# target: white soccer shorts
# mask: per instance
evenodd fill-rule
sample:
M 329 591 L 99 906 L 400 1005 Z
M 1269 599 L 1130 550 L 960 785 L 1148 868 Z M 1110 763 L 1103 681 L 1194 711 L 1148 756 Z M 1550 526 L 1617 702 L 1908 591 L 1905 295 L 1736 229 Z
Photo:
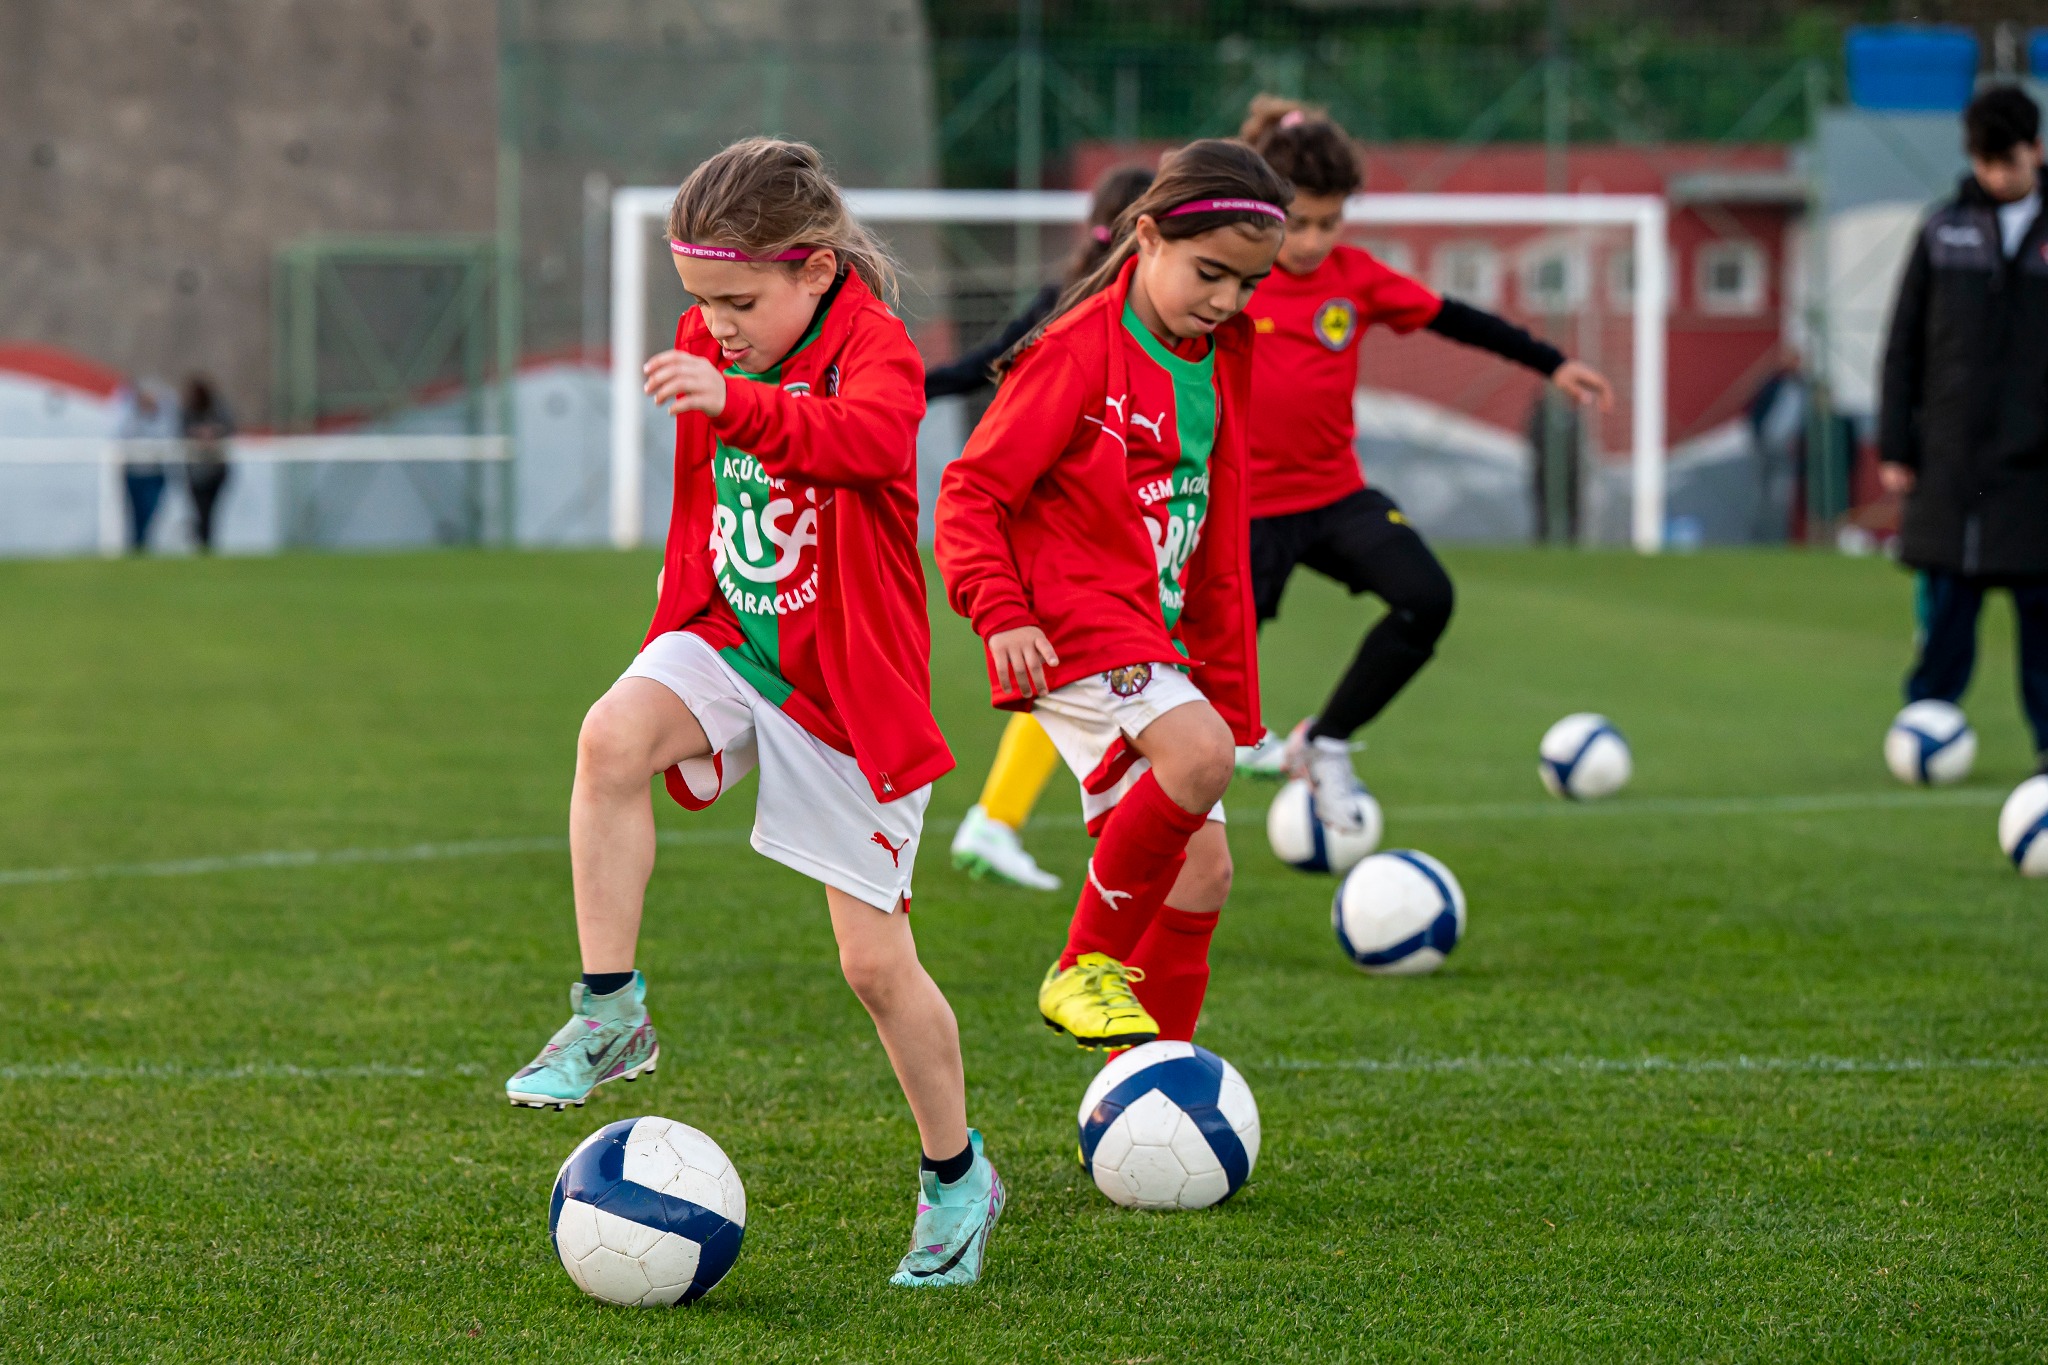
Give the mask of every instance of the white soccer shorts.
M 686 631 L 674 631 L 651 640 L 622 676 L 648 679 L 666 686 L 687 705 L 707 735 L 713 752 L 678 766 L 697 807 L 708 806 L 759 766 L 760 779 L 751 844 L 760 854 L 886 912 L 909 902 L 914 864 L 931 791 L 930 784 L 889 803 L 877 801 L 856 760 L 811 735 L 729 666 L 706 641 Z
M 1128 742 L 1173 708 L 1207 699 L 1182 668 L 1162 663 L 1127 666 L 1072 681 L 1033 701 L 1032 713 L 1081 784 L 1083 812 L 1090 834 L 1097 834 L 1110 811 L 1151 766 Z M 1220 824 L 1226 817 L 1220 800 L 1207 818 Z

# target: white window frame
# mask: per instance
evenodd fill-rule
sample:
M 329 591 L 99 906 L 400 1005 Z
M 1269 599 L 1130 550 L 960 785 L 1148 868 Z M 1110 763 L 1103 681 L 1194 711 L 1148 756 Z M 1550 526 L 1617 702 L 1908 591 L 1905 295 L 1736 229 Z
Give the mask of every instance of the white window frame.
M 1535 314 L 1573 313 L 1585 308 L 1589 298 L 1588 262 L 1585 243 L 1551 235 L 1523 247 L 1519 257 L 1517 286 L 1524 311 Z M 1551 261 L 1563 267 L 1563 287 L 1555 297 L 1536 283 L 1537 273 Z
M 1380 262 L 1398 273 L 1412 277 L 1416 274 L 1414 247 L 1409 242 L 1398 238 L 1371 238 L 1360 242 L 1360 246 Z
M 1609 307 L 1617 311 L 1633 310 L 1635 299 L 1635 255 L 1632 246 L 1618 246 L 1607 254 L 1605 269 L 1605 284 Z
M 1715 317 L 1758 317 L 1765 313 L 1768 302 L 1768 258 L 1761 244 L 1746 238 L 1723 238 L 1703 243 L 1694 250 L 1694 299 L 1699 313 Z M 1729 262 L 1739 263 L 1742 273 L 1739 289 L 1732 293 L 1721 291 L 1713 283 L 1718 266 Z
M 1430 273 L 1432 287 L 1440 294 L 1457 298 L 1475 307 L 1492 310 L 1500 308 L 1503 298 L 1504 273 L 1499 245 L 1485 239 L 1465 238 L 1440 243 L 1432 251 Z M 1469 262 L 1475 270 L 1471 284 L 1462 283 L 1458 278 L 1461 264 Z

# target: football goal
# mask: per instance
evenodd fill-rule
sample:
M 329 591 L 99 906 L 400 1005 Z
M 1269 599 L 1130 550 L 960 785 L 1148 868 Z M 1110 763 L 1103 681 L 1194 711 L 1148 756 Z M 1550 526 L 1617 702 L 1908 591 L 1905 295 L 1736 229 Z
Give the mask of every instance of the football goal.
M 1559 427 L 1533 376 L 1441 340 L 1409 341 L 1374 332 L 1361 339 L 1360 445 L 1369 473 L 1389 485 L 1425 525 L 1476 538 L 1525 537 L 1546 500 L 1569 499 L 1574 540 L 1623 539 L 1645 554 L 1661 549 L 1665 530 L 1666 310 L 1670 273 L 1666 202 L 1654 195 L 1391 193 L 1356 196 L 1346 205 L 1347 238 L 1446 293 L 1510 314 L 1612 377 L 1620 400 L 1609 414 L 1565 414 L 1569 462 L 1531 458 Z M 852 212 L 890 242 L 909 268 L 901 311 L 923 349 L 936 362 L 990 331 L 1038 286 L 1085 218 L 1088 199 L 1081 191 L 848 190 Z M 610 524 L 612 543 L 628 548 L 650 537 L 649 486 L 666 487 L 666 473 L 650 474 L 650 406 L 641 391 L 641 364 L 661 342 L 649 323 L 666 327 L 685 300 L 676 281 L 649 277 L 673 189 L 631 186 L 613 192 L 611 237 Z

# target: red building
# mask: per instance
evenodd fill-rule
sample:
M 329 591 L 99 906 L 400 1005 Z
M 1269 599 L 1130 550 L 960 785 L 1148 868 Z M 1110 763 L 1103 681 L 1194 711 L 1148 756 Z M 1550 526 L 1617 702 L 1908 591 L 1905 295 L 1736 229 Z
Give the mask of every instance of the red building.
M 1787 149 L 1776 145 L 1662 144 L 1651 146 L 1589 146 L 1569 150 L 1560 179 L 1571 193 L 1655 193 L 1669 200 L 1672 282 L 1667 381 L 1669 443 L 1675 447 L 1739 416 L 1756 389 L 1782 365 L 1786 352 L 1788 286 L 1805 187 L 1788 169 Z M 1392 265 L 1472 304 L 1500 312 L 1604 370 L 1620 384 L 1625 401 L 1602 423 L 1600 446 L 1616 456 L 1628 449 L 1632 256 L 1624 229 L 1417 227 L 1356 229 L 1353 238 Z M 1533 377 L 1429 335 L 1399 340 L 1378 329 L 1362 344 L 1361 375 L 1365 391 L 1395 392 L 1517 434 L 1526 430 L 1538 387 Z M 1550 188 L 1544 148 L 1525 144 L 1467 147 L 1437 143 L 1401 143 L 1369 148 L 1366 192 L 1538 193 Z M 1161 149 L 1104 146 L 1084 147 L 1074 158 L 1072 182 L 1083 187 L 1110 166 L 1155 157 Z

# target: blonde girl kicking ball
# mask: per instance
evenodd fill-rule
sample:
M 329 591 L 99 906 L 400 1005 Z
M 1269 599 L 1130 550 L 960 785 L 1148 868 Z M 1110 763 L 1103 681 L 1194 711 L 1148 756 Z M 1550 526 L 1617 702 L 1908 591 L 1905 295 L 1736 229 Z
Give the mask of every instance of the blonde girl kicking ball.
M 921 361 L 903 326 L 879 299 L 894 283 L 886 255 L 850 217 L 816 150 L 799 143 L 750 138 L 704 162 L 680 188 L 667 223 L 674 263 L 696 305 L 679 320 L 675 347 L 646 364 L 646 390 L 677 416 L 675 491 L 658 607 L 638 656 L 583 721 L 569 815 L 574 892 L 584 977 L 571 988 L 572 1018 L 505 1087 L 515 1106 L 580 1105 L 597 1084 L 654 1069 L 659 1051 L 633 956 L 656 845 L 648 783 L 658 774 L 677 803 L 701 810 L 758 766 L 754 849 L 822 883 L 843 972 L 872 1019 L 914 1115 L 924 1150 L 913 1242 L 891 1283 L 931 1287 L 975 1282 L 1006 1192 L 966 1120 L 963 1066 L 953 1011 L 917 958 L 908 915 L 912 874 L 931 782 L 954 765 L 929 707 L 929 629 L 916 539 L 915 434 L 924 408 Z

